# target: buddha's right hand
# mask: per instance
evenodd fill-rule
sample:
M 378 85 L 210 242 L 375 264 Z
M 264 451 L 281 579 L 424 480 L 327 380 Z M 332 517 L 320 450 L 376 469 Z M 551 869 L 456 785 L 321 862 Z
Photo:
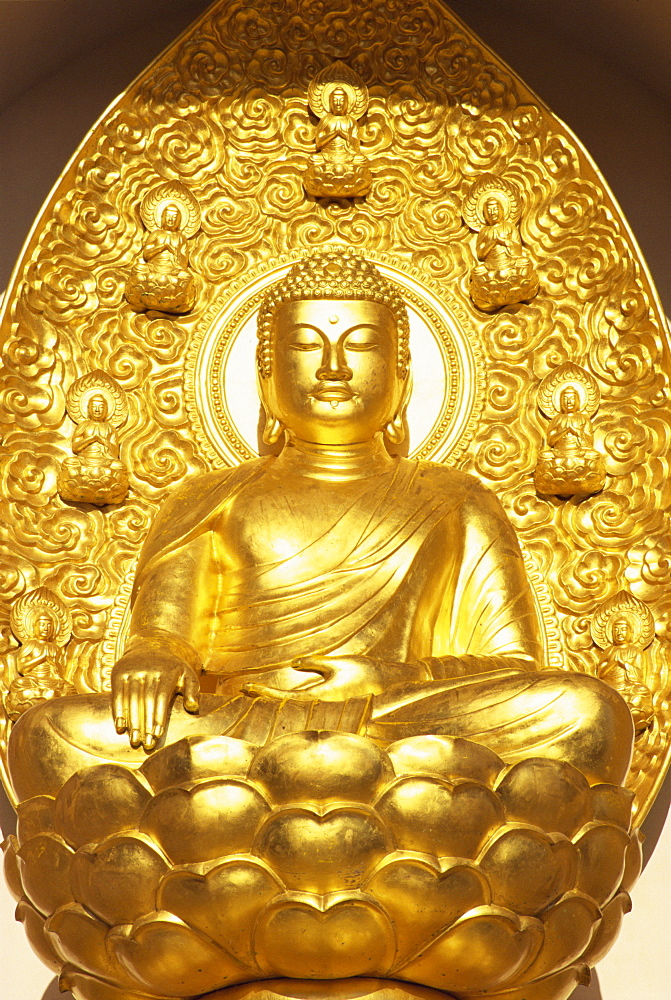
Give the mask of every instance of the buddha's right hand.
M 191 712 L 198 712 L 200 686 L 198 676 L 194 669 L 169 650 L 154 653 L 149 656 L 138 649 L 127 653 L 119 659 L 113 668 L 111 678 L 113 719 L 118 734 L 128 731 L 130 742 L 133 747 L 143 746 L 145 750 L 152 750 L 164 734 L 174 696 L 179 692 L 183 695 L 185 708 Z

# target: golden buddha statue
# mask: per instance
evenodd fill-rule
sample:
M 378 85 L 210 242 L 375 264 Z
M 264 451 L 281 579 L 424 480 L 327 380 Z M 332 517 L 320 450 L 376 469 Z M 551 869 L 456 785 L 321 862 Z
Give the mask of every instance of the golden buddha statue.
M 9 718 L 14 720 L 38 702 L 76 693 L 75 687 L 64 679 L 65 667 L 64 648 L 70 638 L 72 627 L 71 616 L 62 601 L 46 587 L 41 587 L 26 594 L 13 605 L 10 620 L 12 631 L 21 644 L 18 649 L 5 653 L 2 662 L 2 686 L 5 691 L 4 706 Z
M 320 120 L 314 138 L 317 151 L 313 156 L 303 181 L 306 192 L 314 197 L 339 198 L 363 197 L 369 192 L 372 180 L 365 156 L 361 152 L 357 121 L 366 111 L 368 104 L 368 92 L 358 75 L 343 63 L 338 62 L 318 73 L 308 89 L 308 102 L 311 109 Z
M 632 794 L 622 787 L 632 757 L 633 719 L 621 695 L 596 677 L 544 668 L 536 610 L 515 533 L 494 495 L 468 474 L 398 456 L 410 388 L 409 319 L 398 289 L 355 251 L 328 251 L 304 258 L 266 292 L 259 314 L 257 362 L 267 444 L 285 442 L 278 453 L 188 480 L 161 508 L 142 551 L 135 581 L 130 637 L 112 672 L 110 695 L 79 694 L 36 705 L 14 722 L 6 759 L 19 813 L 19 839 L 5 842 L 5 867 L 33 944 L 80 1000 L 203 996 L 223 1000 L 228 986 L 280 977 L 318 981 L 382 975 L 392 1000 L 416 996 L 417 984 L 464 996 L 563 1000 L 613 940 L 641 864 L 640 843 L 630 827 Z M 324 984 L 302 985 L 306 996 L 322 996 Z
M 655 624 L 650 610 L 644 603 L 625 591 L 621 591 L 601 605 L 592 620 L 591 629 L 594 642 L 606 653 L 599 663 L 598 676 L 621 694 L 630 707 L 638 738 L 652 725 L 655 716 L 651 691 L 648 685 L 650 670 L 647 651 L 654 638 Z
M 68 501 L 93 503 L 98 506 L 120 502 L 127 496 L 129 485 L 126 467 L 119 459 L 119 443 L 117 429 L 127 418 L 127 405 L 124 393 L 116 382 L 103 370 L 94 370 L 74 382 L 67 393 L 67 410 L 76 427 L 72 440 L 73 457 L 64 459 L 58 474 L 58 490 L 61 498 Z
M 548 447 L 540 452 L 535 472 L 535 484 L 540 493 L 562 496 L 594 494 L 604 488 L 606 477 L 604 458 L 593 446 L 593 431 L 590 418 L 599 406 L 599 389 L 595 379 L 586 371 L 569 362 L 553 370 L 541 383 L 538 398 L 539 408 L 550 420 L 546 436 Z
M 511 181 L 489 174 L 483 174 L 471 187 L 464 202 L 462 213 L 467 225 L 476 232 L 475 255 L 480 263 L 472 269 L 470 279 L 470 294 L 475 306 L 486 312 L 493 312 L 504 306 L 529 301 L 537 295 L 539 288 L 539 279 L 530 256 L 523 246 L 518 224 L 522 213 L 522 203 L 520 193 Z
M 200 229 L 200 211 L 197 201 L 185 186 L 176 182 L 168 182 L 151 189 L 144 197 L 141 207 L 141 217 L 148 230 L 143 241 L 142 252 L 132 269 L 126 282 L 125 295 L 132 308 L 139 312 L 151 310 L 174 314 L 188 313 L 194 307 L 197 291 L 195 277 L 189 269 L 188 240 Z
M 146 543 L 137 572 L 130 640 L 112 675 L 114 730 L 106 696 L 65 699 L 26 718 L 13 734 L 8 757 L 17 796 L 55 793 L 76 770 L 103 759 L 140 766 L 147 751 L 191 734 L 228 735 L 260 746 L 279 733 L 317 728 L 364 734 L 384 744 L 425 733 L 476 738 L 510 763 L 539 755 L 569 762 L 595 781 L 622 782 L 631 754 L 631 719 L 622 699 L 592 677 L 541 670 L 539 628 L 515 535 L 493 494 L 468 475 L 390 455 L 384 441 L 400 442 L 410 383 L 407 313 L 398 292 L 373 266 L 354 253 L 317 254 L 298 265 L 268 293 L 259 316 L 259 374 L 269 443 L 285 436 L 282 452 L 190 481 L 162 507 Z M 53 748 L 37 765 L 25 768 L 33 743 Z M 580 720 L 567 731 L 566 717 Z M 184 700 L 170 708 L 177 692 Z

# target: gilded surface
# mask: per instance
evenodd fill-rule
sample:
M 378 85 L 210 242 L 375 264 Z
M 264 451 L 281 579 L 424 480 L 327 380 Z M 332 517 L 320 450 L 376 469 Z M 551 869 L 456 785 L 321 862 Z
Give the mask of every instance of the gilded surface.
M 416 396 L 439 399 L 418 434 L 408 401 L 410 453 L 474 475 L 497 495 L 521 543 L 546 630 L 544 665 L 567 667 L 567 689 L 583 690 L 608 670 L 645 686 L 651 698 L 628 780 L 639 818 L 651 804 L 668 759 L 669 489 L 668 333 L 641 257 L 606 187 L 579 144 L 542 104 L 439 4 L 380 1 L 218 3 L 123 95 L 76 154 L 28 242 L 6 300 L 2 331 L 4 655 L 15 656 L 18 638 L 9 617 L 23 597 L 47 586 L 73 616 L 64 674 L 81 694 L 108 692 L 140 549 L 158 512 L 190 475 L 232 468 L 253 454 L 255 412 L 236 412 L 231 386 L 249 354 L 249 331 L 266 292 L 302 255 L 325 245 L 357 248 L 395 282 L 409 308 Z M 105 788 L 118 790 L 117 809 L 94 829 L 85 827 L 97 772 L 33 796 L 19 831 L 18 864 L 11 845 L 6 864 L 31 940 L 82 997 L 190 996 L 220 987 L 223 966 L 230 981 L 299 974 L 276 941 L 301 940 L 301 927 L 356 926 L 378 949 L 367 966 L 319 953 L 344 975 L 391 975 L 456 992 L 563 997 L 614 938 L 636 868 L 638 850 L 620 777 L 594 776 L 589 794 L 569 763 L 547 762 L 571 812 L 544 823 L 544 805 L 522 815 L 506 782 L 524 760 L 481 773 L 473 763 L 408 762 L 408 769 L 367 739 L 366 783 L 342 791 L 333 809 L 303 787 L 275 800 L 285 764 L 281 739 L 225 766 L 221 729 L 197 735 L 219 770 L 192 762 L 188 712 L 179 711 L 184 739 L 148 758 L 171 776 L 132 773 L 146 755 L 122 734 L 102 746 Z M 309 86 L 340 59 L 363 80 L 370 101 L 358 135 L 373 181 L 367 197 L 314 202 L 303 187 L 316 147 L 308 100 Z M 65 393 L 96 369 L 115 381 L 128 405 L 128 419 L 115 430 L 130 489 L 127 499 L 106 507 L 58 496 L 59 469 L 71 458 L 77 426 Z M 589 447 L 604 459 L 605 487 L 589 496 L 538 495 L 533 473 L 550 425 L 538 408 L 542 381 L 570 363 L 596 384 L 599 411 L 590 411 Z M 496 303 L 491 316 L 472 299 L 474 266 L 500 272 L 506 267 L 464 222 L 464 205 L 484 174 L 519 194 L 523 208 L 515 224 L 490 218 L 508 258 L 531 262 L 540 290 Z M 268 891 L 243 924 L 259 943 L 254 965 L 211 925 L 218 904 L 194 903 L 188 893 L 244 891 L 256 878 Z M 415 782 L 423 811 L 435 810 L 435 830 L 446 828 L 445 817 L 474 795 L 483 814 L 469 844 L 426 843 L 401 789 Z M 187 857 L 173 853 L 166 793 L 188 800 L 196 815 L 224 813 L 232 825 L 224 845 L 193 836 Z M 185 187 L 198 207 L 200 230 L 177 238 L 177 221 L 164 211 L 154 234 L 140 225 L 137 209 L 160 182 Z M 415 928 L 416 898 L 392 886 L 395 863 L 409 865 L 403 885 L 461 887 L 434 923 Z M 656 638 L 646 644 L 621 609 L 605 645 L 595 625 L 602 608 L 622 590 L 646 607 Z M 127 281 L 141 263 L 182 294 L 191 276 L 199 293 L 192 299 L 128 302 Z M 320 865 L 345 810 L 364 865 L 357 875 Z M 296 871 L 291 811 L 304 809 L 312 799 L 302 828 L 322 831 L 310 870 Z M 128 857 L 149 888 L 139 904 L 104 873 L 123 869 Z M 436 969 L 469 952 L 482 958 L 466 982 L 436 981 Z M 346 730 L 335 737 L 353 754 L 366 710 L 355 693 Z M 530 872 L 542 861 L 552 888 L 512 876 L 522 856 Z M 338 729 L 315 720 L 308 697 L 292 726 Z M 268 449 L 278 445 L 282 431 L 267 416 L 259 424 Z M 386 437 L 402 449 L 403 420 L 392 421 Z M 436 736 L 436 753 L 449 756 L 450 736 Z M 263 755 L 275 761 L 272 781 L 260 772 Z M 480 953 L 478 942 L 493 934 L 501 945 Z M 418 364 L 414 343 L 426 345 L 427 365 Z M 230 853 L 246 858 L 232 878 Z M 464 863 L 457 873 L 444 858 L 457 855 Z M 4 708 L 3 747 L 12 721 Z M 323 663 L 313 671 L 329 682 Z

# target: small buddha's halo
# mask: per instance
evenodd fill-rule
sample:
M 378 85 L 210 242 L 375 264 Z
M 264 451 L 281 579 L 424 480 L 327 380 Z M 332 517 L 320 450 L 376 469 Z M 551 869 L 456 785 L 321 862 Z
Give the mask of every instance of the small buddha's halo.
M 258 340 L 257 365 L 261 378 L 269 378 L 272 367 L 272 331 L 275 313 L 280 304 L 289 302 L 325 299 L 369 301 L 386 305 L 395 317 L 397 328 L 397 361 L 399 378 L 406 379 L 409 368 L 409 322 L 407 310 L 399 291 L 371 262 L 361 255 L 349 249 L 329 249 L 306 257 L 296 263 L 285 277 L 270 287 L 259 310 L 257 325 Z
M 140 207 L 140 212 L 143 223 L 148 230 L 162 229 L 162 218 L 164 210 L 171 204 L 178 209 L 180 219 L 178 229 L 187 239 L 195 234 L 201 226 L 201 216 L 199 204 L 196 198 L 180 181 L 169 181 L 158 185 L 150 189 L 144 197 Z
M 578 395 L 580 412 L 592 417 L 598 408 L 600 401 L 600 391 L 597 381 L 590 373 L 571 362 L 566 362 L 551 371 L 539 384 L 537 399 L 539 408 L 550 419 L 561 411 L 561 395 L 564 390 L 569 387 L 573 388 Z
M 342 89 L 347 96 L 348 101 L 347 114 L 356 119 L 360 118 L 368 108 L 369 97 L 367 88 L 357 73 L 341 61 L 336 61 L 319 72 L 309 85 L 307 96 L 310 108 L 318 118 L 323 118 L 330 110 L 330 96 L 335 89 Z
M 487 201 L 493 198 L 497 200 L 502 208 L 505 220 L 517 223 L 522 215 L 522 199 L 519 191 L 515 185 L 508 180 L 486 172 L 478 178 L 469 190 L 464 200 L 462 208 L 462 214 L 466 223 L 472 230 L 479 232 L 488 223 L 484 213 L 484 208 Z
M 20 642 L 24 643 L 37 637 L 36 626 L 39 617 L 46 614 L 54 624 L 54 636 L 53 641 L 60 646 L 64 646 L 69 640 L 72 630 L 72 618 L 67 608 L 58 596 L 46 587 L 40 587 L 22 596 L 13 604 L 10 614 L 10 626 L 15 636 Z
M 620 591 L 600 605 L 593 617 L 590 626 L 592 638 L 596 645 L 603 649 L 613 644 L 613 624 L 619 620 L 625 620 L 630 624 L 632 632 L 632 643 L 643 649 L 650 645 L 654 637 L 655 631 L 655 624 L 653 616 L 647 605 L 626 591 Z
M 89 417 L 88 408 L 91 398 L 97 395 L 101 396 L 106 400 L 108 413 L 106 420 L 116 426 L 123 424 L 127 418 L 128 410 L 125 394 L 115 381 L 105 372 L 100 369 L 96 369 L 79 378 L 73 383 L 68 391 L 66 398 L 67 411 L 74 423 L 80 423 Z

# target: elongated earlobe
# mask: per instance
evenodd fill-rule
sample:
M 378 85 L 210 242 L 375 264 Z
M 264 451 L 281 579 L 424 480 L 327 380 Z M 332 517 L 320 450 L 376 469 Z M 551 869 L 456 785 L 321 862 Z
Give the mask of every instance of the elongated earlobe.
M 266 421 L 263 433 L 263 440 L 266 445 L 275 445 L 280 439 L 284 432 L 284 425 L 275 417 L 271 414 L 267 414 Z
M 404 413 L 400 412 L 384 427 L 384 436 L 389 443 L 398 446 L 405 440 L 404 417 Z

